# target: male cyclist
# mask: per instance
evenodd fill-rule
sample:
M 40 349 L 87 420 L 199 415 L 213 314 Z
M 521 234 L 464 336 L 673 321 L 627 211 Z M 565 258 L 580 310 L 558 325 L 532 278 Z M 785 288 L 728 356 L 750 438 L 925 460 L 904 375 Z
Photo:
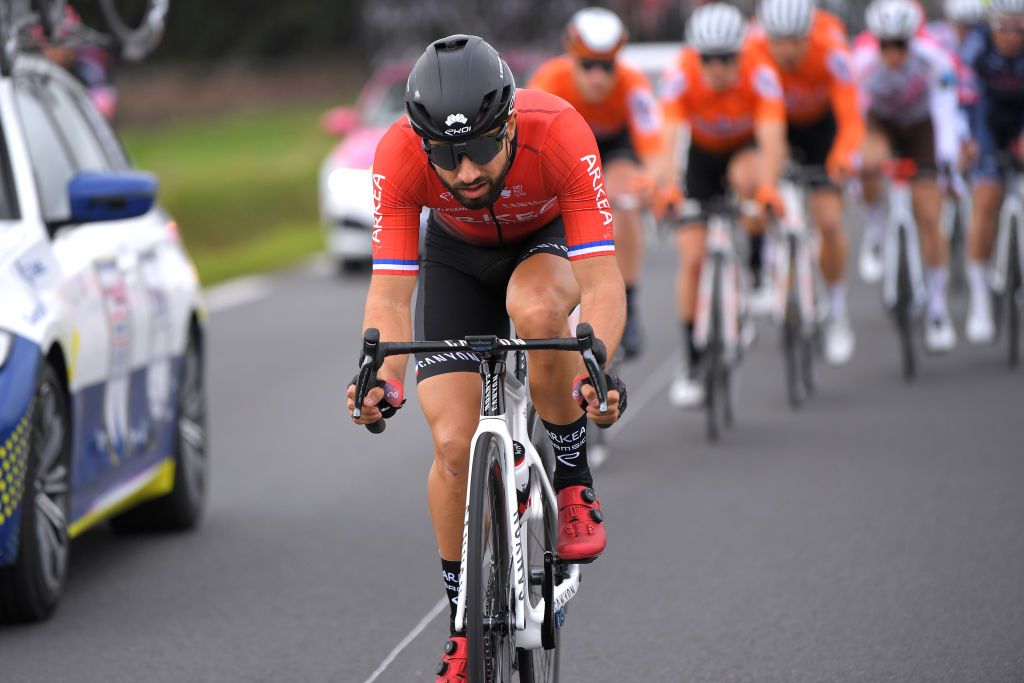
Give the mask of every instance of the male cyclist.
M 621 344 L 626 358 L 637 356 L 642 348 L 642 337 L 637 315 L 636 292 L 643 258 L 644 236 L 639 211 L 649 205 L 654 176 L 661 158 L 663 125 L 660 108 L 645 75 L 615 58 L 627 39 L 627 31 L 617 15 L 605 8 L 586 8 L 576 13 L 566 27 L 563 41 L 567 54 L 553 59 L 542 65 L 531 79 L 529 87 L 547 91 L 569 102 L 587 121 L 595 135 L 605 174 L 605 181 L 615 222 L 616 253 L 626 286 L 627 318 Z
M 995 329 L 987 280 L 987 264 L 992 248 L 995 225 L 1003 194 L 1004 185 L 998 155 L 1008 152 L 1024 130 L 1024 0 L 990 0 L 988 25 L 979 28 L 965 39 L 961 56 L 965 67 L 972 73 L 979 96 L 976 102 L 967 107 L 972 134 L 977 146 L 977 165 L 972 174 L 973 192 L 973 206 L 968 238 L 968 280 L 971 295 L 966 330 L 968 340 L 975 343 L 989 343 L 994 339 Z
M 877 281 L 883 272 L 880 256 L 885 219 L 882 199 L 881 166 L 892 155 L 913 160 L 917 171 L 911 185 L 913 210 L 919 231 L 922 254 L 927 271 L 928 306 L 926 311 L 925 346 L 932 353 L 946 352 L 955 347 L 956 337 L 947 306 L 946 291 L 949 253 L 939 222 L 942 197 L 937 177 L 940 168 L 948 183 L 958 162 L 959 144 L 955 64 L 950 56 L 933 41 L 916 36 L 923 18 L 920 6 L 913 0 L 874 0 L 865 13 L 871 39 L 860 41 L 854 55 L 855 71 L 867 107 L 868 133 L 864 148 L 863 191 L 866 211 L 865 244 L 862 252 L 861 273 L 865 280 Z
M 786 101 L 788 143 L 797 160 L 822 175 L 810 179 L 810 213 L 822 236 L 820 267 L 828 289 L 829 315 L 825 328 L 825 357 L 832 364 L 846 363 L 852 355 L 855 341 L 847 316 L 845 274 L 847 239 L 843 225 L 843 208 L 840 187 L 858 168 L 864 130 L 845 32 L 837 18 L 823 10 L 815 10 L 814 0 L 762 0 L 758 10 L 758 25 L 748 39 L 749 46 L 762 58 L 770 61 L 779 73 Z M 770 303 L 772 295 L 769 285 L 764 290 Z
M 931 36 L 948 51 L 954 54 L 958 54 L 961 46 L 969 33 L 985 20 L 985 4 L 980 0 L 945 0 L 943 7 L 944 15 L 944 21 L 929 22 L 926 28 L 927 34 Z
M 731 188 L 741 200 L 752 200 L 781 214 L 782 204 L 776 186 L 785 151 L 785 105 L 778 77 L 772 66 L 751 50 L 743 50 L 746 22 L 739 10 L 723 3 L 710 3 L 695 10 L 687 23 L 687 45 L 665 74 L 662 101 L 668 121 L 663 168 L 665 183 L 678 182 L 679 166 L 675 150 L 681 124 L 689 126 L 691 139 L 683 187 L 686 199 L 702 203 L 722 196 Z M 677 237 L 681 263 L 677 289 L 688 371 L 677 374 L 669 392 L 670 403 L 679 407 L 700 407 L 705 394 L 698 377 L 700 354 L 693 341 L 693 334 L 699 278 L 705 248 L 706 216 L 684 215 Z
M 417 302 L 417 339 L 455 339 L 474 334 L 508 335 L 510 317 L 520 338 L 567 337 L 569 313 L 576 305 L 612 353 L 619 340 L 625 316 L 624 286 L 614 256 L 613 223 L 595 140 L 583 118 L 558 97 L 534 90 L 517 91 L 512 73 L 496 51 L 478 36 L 454 35 L 432 43 L 411 70 L 405 97 L 407 116 L 395 122 L 378 145 L 372 173 L 375 208 L 373 236 L 373 272 L 366 303 L 363 328 L 378 327 L 382 340 L 406 340 L 412 336 L 410 301 L 420 272 Z M 625 407 L 624 384 L 609 375 L 609 410 L 603 415 L 596 409 L 594 388 L 573 380 L 586 373 L 578 356 L 550 351 L 530 353 L 530 390 L 557 454 L 553 483 L 559 506 L 557 551 L 561 559 L 579 562 L 593 561 L 606 547 L 603 519 L 586 456 L 586 418 L 602 426 L 613 424 Z M 454 615 L 458 589 L 470 442 L 476 427 L 480 403 L 479 360 L 470 352 L 419 355 L 416 363 L 419 398 L 434 440 L 434 460 L 428 479 L 428 500 L 441 557 L 444 581 Z M 359 425 L 390 416 L 401 406 L 406 357 L 387 358 L 378 374 L 382 385 L 367 395 Z M 438 683 L 465 682 L 466 639 L 453 628 L 438 673 Z M 419 215 L 423 206 L 431 208 L 422 260 L 418 256 Z M 348 387 L 348 412 L 354 408 L 354 386 Z M 574 385 L 582 395 L 581 404 L 572 398 Z

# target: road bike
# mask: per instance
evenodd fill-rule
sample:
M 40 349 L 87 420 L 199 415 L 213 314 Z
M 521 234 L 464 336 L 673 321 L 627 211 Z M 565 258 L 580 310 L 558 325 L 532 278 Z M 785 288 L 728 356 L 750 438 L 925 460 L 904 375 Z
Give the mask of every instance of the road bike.
M 1011 368 L 1016 368 L 1019 362 L 1020 328 L 1021 309 L 1024 305 L 1024 282 L 1021 277 L 1024 272 L 1024 161 L 1011 154 L 1002 158 L 1001 162 L 1006 180 L 1006 193 L 999 213 L 997 239 L 990 271 L 990 283 L 998 301 L 1000 327 L 1005 326 L 1008 343 L 1008 361 Z M 1006 314 L 1004 322 L 1001 312 L 1004 308 Z
M 734 243 L 739 208 L 732 198 L 717 198 L 706 202 L 687 200 L 684 206 L 684 215 L 700 214 L 708 219 L 706 245 L 698 287 L 697 306 L 694 324 L 693 343 L 701 351 L 700 372 L 705 390 L 706 433 L 709 440 L 716 443 L 724 427 L 731 427 L 734 420 L 738 370 L 744 349 L 743 335 L 749 324 L 747 284 Z
M 971 198 L 970 193 L 961 177 L 952 175 L 957 171 L 949 171 L 946 176 L 953 187 L 958 189 L 954 192 L 946 192 L 943 197 L 940 224 L 948 244 L 949 252 L 950 286 L 957 291 L 962 291 L 966 286 L 966 238 L 971 212 Z
M 72 4 L 84 10 L 97 5 L 105 33 L 82 24 L 68 22 L 67 8 L 73 5 L 65 0 L 0 0 L 0 73 L 6 77 L 12 73 L 17 55 L 22 52 L 40 51 L 44 44 L 76 46 L 87 44 L 94 44 L 114 49 L 119 57 L 127 61 L 140 61 L 156 47 L 162 36 L 171 0 L 82 0 Z
M 813 256 L 817 246 L 813 234 L 808 228 L 806 186 L 820 172 L 791 163 L 784 173 L 779 187 L 785 210 L 783 217 L 773 221 L 772 229 L 767 233 L 768 268 L 775 296 L 773 318 L 776 323 L 781 325 L 781 336 L 788 401 L 793 408 L 798 408 L 815 389 L 814 362 L 819 343 L 818 289 Z
M 900 339 L 902 374 L 906 382 L 912 382 L 917 372 L 917 354 L 915 342 L 916 323 L 924 310 L 927 298 L 924 280 L 923 265 L 917 227 L 912 208 L 910 181 L 916 174 L 916 166 L 911 159 L 893 160 L 885 166 L 884 171 L 887 179 L 886 196 L 888 213 L 883 244 L 883 303 L 894 319 Z
M 467 633 L 469 677 L 470 683 L 503 683 L 516 680 L 526 683 L 555 683 L 559 676 L 559 634 L 564 623 L 566 605 L 579 589 L 580 565 L 560 561 L 556 553 L 558 508 L 550 474 L 550 449 L 547 464 L 536 447 L 548 439 L 532 408 L 528 388 L 527 351 L 552 350 L 580 352 L 596 392 L 601 411 L 607 410 L 607 388 L 603 371 L 602 344 L 595 339 L 590 324 L 580 323 L 573 338 L 526 340 L 473 335 L 459 340 L 412 342 L 381 342 L 376 328 L 365 332 L 356 385 L 354 417 L 358 418 L 365 394 L 376 385 L 376 373 L 386 356 L 461 351 L 475 353 L 480 359 L 482 390 L 479 424 L 471 443 L 468 488 L 455 628 Z M 385 423 L 381 420 L 366 427 L 373 433 L 382 433 Z M 512 368 L 508 369 L 505 358 L 510 351 L 516 356 Z

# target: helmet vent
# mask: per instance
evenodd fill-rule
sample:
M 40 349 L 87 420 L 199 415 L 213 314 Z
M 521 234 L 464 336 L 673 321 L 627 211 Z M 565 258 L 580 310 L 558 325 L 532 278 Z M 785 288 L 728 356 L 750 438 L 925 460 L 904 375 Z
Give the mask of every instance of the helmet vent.
M 455 36 L 435 42 L 434 46 L 437 51 L 454 51 L 462 49 L 468 44 L 469 40 L 468 36 Z

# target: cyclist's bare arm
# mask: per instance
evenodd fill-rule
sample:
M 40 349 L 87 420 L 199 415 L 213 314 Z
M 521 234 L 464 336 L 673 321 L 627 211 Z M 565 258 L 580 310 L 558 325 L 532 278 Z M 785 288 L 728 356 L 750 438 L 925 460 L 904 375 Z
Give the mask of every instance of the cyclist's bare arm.
M 596 337 L 605 343 L 609 358 L 611 358 L 620 341 L 625 321 L 626 304 L 624 283 L 614 255 L 607 255 L 571 261 L 574 275 L 581 289 L 581 302 L 580 319 L 591 324 Z M 583 395 L 588 401 L 588 418 L 599 424 L 611 424 L 619 418 L 618 393 L 609 388 L 608 399 L 608 410 L 603 416 L 594 405 L 596 394 L 591 386 L 583 386 Z M 586 375 L 586 370 L 581 360 L 576 372 L 577 376 Z
M 416 284 L 417 278 L 404 275 L 379 274 L 372 277 L 366 302 L 362 329 L 379 328 L 381 341 L 406 341 L 412 339 L 411 300 Z M 408 356 L 393 356 L 386 359 L 377 374 L 379 380 L 403 382 L 406 369 Z M 383 389 L 375 388 L 367 393 L 361 417 L 355 421 L 359 424 L 370 424 L 382 418 L 377 405 L 384 395 Z M 350 414 L 354 408 L 355 387 L 351 384 L 348 388 L 348 407 Z
M 768 120 L 755 123 L 755 137 L 760 156 L 759 181 L 763 185 L 777 186 L 786 155 L 786 125 L 785 121 Z

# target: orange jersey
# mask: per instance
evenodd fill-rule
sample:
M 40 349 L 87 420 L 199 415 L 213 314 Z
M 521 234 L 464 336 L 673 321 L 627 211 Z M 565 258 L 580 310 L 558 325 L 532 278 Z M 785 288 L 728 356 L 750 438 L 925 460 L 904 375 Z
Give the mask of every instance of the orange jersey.
M 468 243 L 489 247 L 519 242 L 559 217 L 564 221 L 568 258 L 573 260 L 614 254 L 613 220 L 595 139 L 583 119 L 563 100 L 542 91 L 522 89 L 517 92 L 514 106 L 518 114 L 516 157 L 504 181 L 504 189 L 491 208 L 469 209 L 458 202 L 441 182 L 423 150 L 422 143 L 404 115 L 390 127 L 378 145 L 372 170 L 374 208 L 373 245 L 373 269 L 376 274 L 416 275 L 418 268 L 418 244 L 421 207 L 429 207 L 438 223 L 451 234 Z
M 837 18 L 823 10 L 816 10 L 808 41 L 808 49 L 802 61 L 794 70 L 781 69 L 774 61 L 768 46 L 768 38 L 761 29 L 752 30 L 745 48 L 754 52 L 759 59 L 771 61 L 780 77 L 785 97 L 788 122 L 799 125 L 808 124 L 820 119 L 831 109 L 836 117 L 838 132 L 834 147 L 848 155 L 859 149 L 864 133 L 864 125 L 858 102 L 858 90 L 852 74 L 851 56 L 843 27 Z
M 663 122 L 662 114 L 648 79 L 639 71 L 618 61 L 615 65 L 616 84 L 604 102 L 594 104 L 584 101 L 575 84 L 573 77 L 574 62 L 570 56 L 561 56 L 552 59 L 540 66 L 530 81 L 528 87 L 546 91 L 566 100 L 581 114 L 591 128 L 598 141 L 608 140 L 621 134 L 628 129 L 633 146 L 639 154 L 644 156 L 659 154 L 662 148 Z
M 756 122 L 785 121 L 785 107 L 782 90 L 777 74 L 770 64 L 749 50 L 744 49 L 740 54 L 738 80 L 733 86 L 722 92 L 713 91 L 704 78 L 698 53 L 691 48 L 684 48 L 665 73 L 661 102 L 667 117 L 670 121 L 690 123 L 692 142 L 700 148 L 717 153 L 733 149 L 752 139 Z

